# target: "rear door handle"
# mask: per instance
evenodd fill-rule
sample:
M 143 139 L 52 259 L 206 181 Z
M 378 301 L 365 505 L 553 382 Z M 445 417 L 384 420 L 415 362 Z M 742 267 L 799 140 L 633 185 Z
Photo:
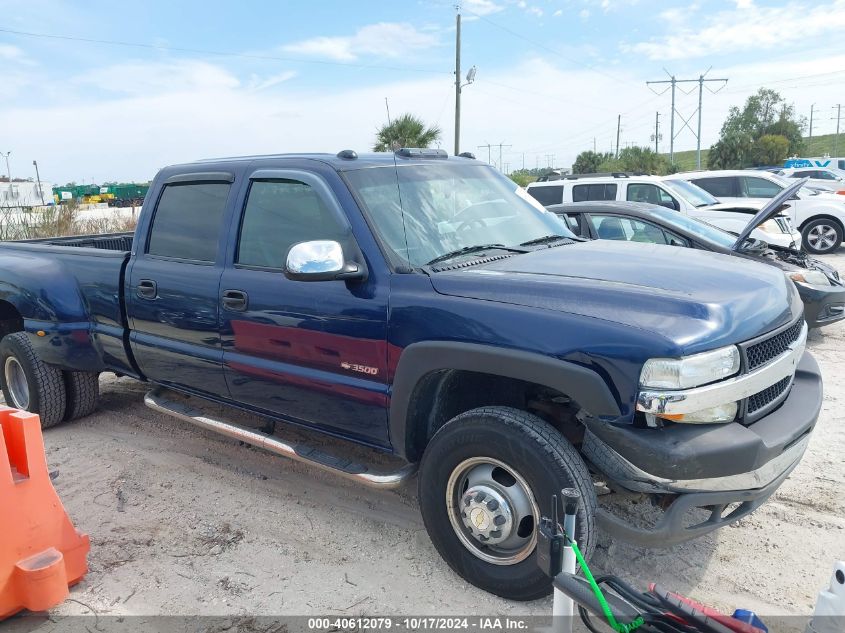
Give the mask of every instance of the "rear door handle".
M 155 281 L 146 279 L 143 279 L 139 281 L 137 288 L 137 293 L 139 297 L 150 299 L 155 299 L 157 296 L 157 285 Z
M 245 311 L 248 306 L 248 296 L 246 292 L 238 290 L 224 290 L 222 294 L 222 304 L 224 308 L 233 311 Z

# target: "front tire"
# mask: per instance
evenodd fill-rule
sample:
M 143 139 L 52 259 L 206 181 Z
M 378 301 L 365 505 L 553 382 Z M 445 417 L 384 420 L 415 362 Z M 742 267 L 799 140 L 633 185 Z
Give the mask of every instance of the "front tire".
M 533 414 L 508 407 L 483 407 L 466 412 L 452 419 L 437 431 L 425 451 L 419 471 L 419 501 L 424 522 L 433 544 L 452 569 L 470 583 L 498 596 L 515 600 L 531 600 L 543 597 L 551 592 L 551 579 L 542 572 L 535 562 L 537 525 L 541 516 L 551 516 L 551 495 L 560 496 L 562 488 L 576 488 L 582 496 L 576 522 L 576 539 L 586 559 L 591 555 L 596 543 L 595 515 L 597 502 L 589 471 L 574 447 L 553 427 Z
M 63 420 L 66 408 L 66 396 L 65 385 L 61 371 L 42 362 L 34 350 L 26 333 L 20 332 L 7 335 L 0 342 L 0 363 L 3 395 L 8 406 L 39 414 L 42 428 L 52 427 Z
M 826 218 L 818 218 L 807 223 L 802 230 L 802 243 L 805 250 L 815 254 L 823 254 L 832 252 L 838 249 L 843 240 L 843 227 L 836 221 Z

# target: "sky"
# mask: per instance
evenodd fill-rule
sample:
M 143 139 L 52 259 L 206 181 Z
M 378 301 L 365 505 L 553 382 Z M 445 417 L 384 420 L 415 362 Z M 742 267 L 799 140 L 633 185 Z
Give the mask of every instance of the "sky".
M 442 129 L 441 147 L 452 153 L 454 137 L 455 2 L 446 0 L 247 0 L 239 2 L 212 0 L 126 1 L 0 0 L 0 152 L 9 152 L 12 177 L 35 177 L 32 161 L 37 159 L 42 180 L 54 183 L 147 180 L 165 165 L 207 157 L 290 152 L 370 151 L 377 128 L 391 116 L 409 112 Z M 845 99 L 845 0 L 766 2 L 762 0 L 462 0 L 462 74 L 476 65 L 476 81 L 462 89 L 461 148 L 506 170 L 539 166 L 568 166 L 582 150 L 609 151 L 616 143 L 617 116 L 621 115 L 620 145 L 654 145 L 655 117 L 660 117 L 660 152 L 669 150 L 671 107 L 667 83 L 648 86 L 646 81 L 705 77 L 729 82 L 709 82 L 703 93 L 702 148 L 715 142 L 727 111 L 764 86 L 776 89 L 807 119 L 814 104 L 814 135 L 835 132 L 835 105 Z M 677 90 L 676 150 L 695 149 L 697 83 L 682 83 Z

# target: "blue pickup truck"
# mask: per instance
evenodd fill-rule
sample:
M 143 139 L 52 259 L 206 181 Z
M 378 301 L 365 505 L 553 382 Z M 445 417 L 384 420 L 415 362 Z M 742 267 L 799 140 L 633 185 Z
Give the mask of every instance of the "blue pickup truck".
M 495 594 L 522 601 L 549 592 L 550 582 L 533 561 L 539 520 L 561 488 L 576 488 L 581 496 L 577 536 L 585 553 L 593 550 L 599 528 L 615 537 L 647 545 L 669 545 L 707 533 L 750 513 L 770 496 L 800 461 L 821 408 L 822 386 L 818 366 L 805 347 L 807 329 L 795 285 L 774 267 L 691 249 L 579 239 L 508 180 L 481 162 L 436 151 L 403 149 L 394 154 L 274 155 L 201 161 L 161 169 L 147 195 L 135 233 L 0 243 L 0 372 L 6 403 L 40 413 L 43 427 L 88 414 L 96 407 L 99 372 L 114 372 L 150 383 L 146 404 L 190 422 L 373 486 L 399 486 L 418 470 L 418 500 L 431 540 L 450 566 L 466 580 Z M 380 469 L 312 446 L 286 443 L 272 431 L 276 421 L 296 424 L 392 454 L 397 466 Z M 659 516 L 649 528 L 631 524 L 598 501 L 596 491 L 608 488 L 616 495 L 651 498 Z M 257 428 L 209 413 L 208 402 L 252 412 L 268 424 Z

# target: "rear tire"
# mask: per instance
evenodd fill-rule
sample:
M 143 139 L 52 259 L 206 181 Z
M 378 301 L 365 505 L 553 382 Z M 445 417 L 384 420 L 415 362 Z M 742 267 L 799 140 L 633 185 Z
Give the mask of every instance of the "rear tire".
M 837 221 L 826 218 L 818 218 L 807 223 L 802 230 L 802 244 L 804 249 L 809 252 L 816 254 L 823 254 L 830 253 L 838 249 L 843 240 L 843 228 Z
M 537 525 L 541 516 L 551 516 L 551 495 L 560 495 L 562 488 L 576 488 L 581 497 L 576 524 L 576 539 L 586 559 L 592 554 L 597 538 L 595 522 L 596 500 L 593 483 L 586 465 L 574 447 L 553 427 L 533 414 L 508 407 L 483 407 L 466 412 L 452 419 L 437 431 L 427 447 L 421 462 L 419 476 L 419 501 L 424 522 L 433 544 L 452 569 L 470 583 L 491 593 L 513 600 L 534 600 L 549 594 L 553 583 L 535 563 Z M 484 492 L 479 505 L 478 491 Z
M 44 363 L 36 354 L 26 333 L 20 332 L 7 335 L 0 342 L 0 377 L 6 405 L 39 414 L 42 428 L 52 427 L 63 420 L 66 408 L 66 396 L 65 385 L 61 370 Z
M 68 421 L 90 415 L 96 408 L 99 395 L 99 374 L 95 372 L 71 371 L 64 371 L 64 377 L 66 396 L 66 409 L 64 419 Z

